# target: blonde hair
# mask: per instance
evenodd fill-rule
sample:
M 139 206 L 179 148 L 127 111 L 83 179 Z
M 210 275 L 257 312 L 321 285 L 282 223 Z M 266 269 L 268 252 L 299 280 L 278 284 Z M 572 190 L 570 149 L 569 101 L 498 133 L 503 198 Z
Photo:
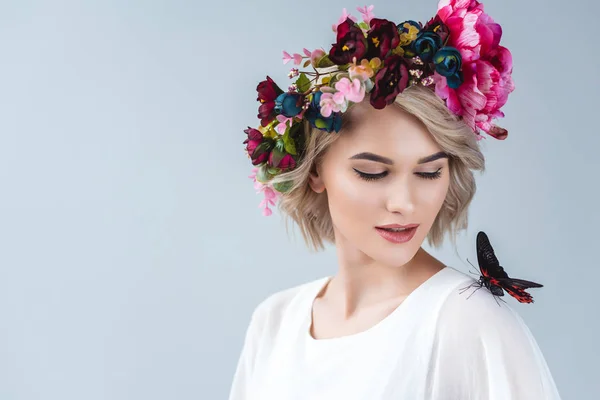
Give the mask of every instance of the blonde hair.
M 485 171 L 485 160 L 473 131 L 447 108 L 443 100 L 436 95 L 432 89 L 416 85 L 404 90 L 391 106 L 396 106 L 413 115 L 424 124 L 442 150 L 449 154 L 450 182 L 448 192 L 443 204 L 427 236 L 428 244 L 437 248 L 442 244 L 445 233 L 449 233 L 454 246 L 456 246 L 456 234 L 468 226 L 468 208 L 475 194 L 476 186 L 473 171 Z M 316 171 L 316 166 L 321 162 L 326 151 L 351 124 L 349 116 L 352 107 L 342 115 L 342 129 L 338 132 L 325 132 L 311 126 L 308 121 L 304 120 L 305 153 L 294 170 L 280 174 L 272 179 L 271 183 L 291 181 L 291 188 L 279 198 L 278 209 L 286 218 L 286 230 L 289 234 L 288 220 L 293 220 L 299 227 L 306 244 L 315 251 L 324 249 L 324 242 L 335 243 L 333 224 L 329 211 L 326 189 L 321 193 L 314 192 L 309 184 L 310 173 Z

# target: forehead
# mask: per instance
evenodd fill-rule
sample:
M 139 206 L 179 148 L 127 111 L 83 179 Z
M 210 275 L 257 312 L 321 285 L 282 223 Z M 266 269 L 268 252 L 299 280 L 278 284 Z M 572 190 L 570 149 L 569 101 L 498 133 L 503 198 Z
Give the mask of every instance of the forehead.
M 360 103 L 355 105 L 349 114 L 348 126 L 340 131 L 340 137 L 338 141 L 344 153 L 364 151 L 370 151 L 393 158 L 412 157 L 417 158 L 431 154 L 442 150 L 425 126 L 418 118 L 402 109 L 394 104 L 389 105 L 383 109 L 379 110 L 374 108 L 368 103 Z

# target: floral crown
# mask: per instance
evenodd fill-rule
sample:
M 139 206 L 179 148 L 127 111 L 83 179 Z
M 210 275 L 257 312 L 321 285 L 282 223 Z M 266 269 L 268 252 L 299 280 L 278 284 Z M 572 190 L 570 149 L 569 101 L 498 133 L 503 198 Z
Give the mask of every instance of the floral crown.
M 311 66 L 314 71 L 300 71 L 293 67 L 287 77 L 296 79 L 284 92 L 269 76 L 257 85 L 260 127 L 246 129 L 245 151 L 255 167 L 249 177 L 254 180 L 255 189 L 266 196 L 259 206 L 266 216 L 273 214 L 269 207 L 275 205 L 279 194 L 290 190 L 291 182 L 268 183 L 275 176 L 294 169 L 303 156 L 305 140 L 301 126 L 305 119 L 314 127 L 327 132 L 339 132 L 342 120 L 341 116 L 351 105 L 362 101 L 368 92 L 373 108 L 381 109 L 393 103 L 396 97 L 408 87 L 415 85 L 430 87 L 445 103 L 448 108 L 472 129 L 478 141 L 482 138 L 480 130 L 497 139 L 506 139 L 507 130 L 492 124 L 492 119 L 504 116 L 501 108 L 514 88 L 512 77 L 512 56 L 508 49 L 499 45 L 503 29 L 484 10 L 483 4 L 476 0 L 440 0 L 437 14 L 425 24 L 410 20 L 397 24 L 388 20 L 373 17 L 373 5 L 356 8 L 362 16 L 361 22 L 344 10 L 338 22 L 332 26 L 337 38 L 328 52 L 322 49 L 311 51 L 303 49 L 304 54 L 283 52 L 283 64 L 293 61 L 293 65 Z

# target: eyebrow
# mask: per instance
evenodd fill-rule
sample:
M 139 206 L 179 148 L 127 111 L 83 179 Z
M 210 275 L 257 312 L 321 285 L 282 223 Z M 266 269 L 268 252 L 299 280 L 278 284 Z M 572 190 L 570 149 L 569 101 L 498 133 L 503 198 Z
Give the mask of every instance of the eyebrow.
M 373 161 L 391 165 L 395 163 L 389 158 L 369 152 L 361 152 L 349 158 L 352 159 L 361 159 Z M 437 153 L 424 157 L 418 160 L 417 164 L 422 164 L 426 163 L 442 158 L 449 158 L 449 154 L 442 151 Z

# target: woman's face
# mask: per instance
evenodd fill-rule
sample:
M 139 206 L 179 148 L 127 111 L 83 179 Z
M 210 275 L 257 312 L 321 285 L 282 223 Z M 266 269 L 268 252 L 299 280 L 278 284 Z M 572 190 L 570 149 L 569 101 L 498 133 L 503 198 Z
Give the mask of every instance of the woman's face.
M 362 258 L 366 256 L 380 263 L 392 266 L 403 265 L 411 260 L 421 246 L 442 206 L 449 187 L 449 165 L 447 157 L 433 156 L 442 150 L 419 120 L 393 105 L 378 111 L 366 102 L 354 105 L 352 126 L 340 132 L 340 137 L 329 148 L 324 156 L 322 164 L 317 168 L 318 175 L 311 175 L 310 184 L 313 190 L 319 193 L 326 190 L 331 215 L 334 227 L 336 246 L 356 254 L 346 254 L 346 256 Z M 414 235 L 408 242 L 394 243 L 382 237 L 376 227 L 390 224 L 419 224 Z M 431 155 L 434 160 L 428 161 Z

